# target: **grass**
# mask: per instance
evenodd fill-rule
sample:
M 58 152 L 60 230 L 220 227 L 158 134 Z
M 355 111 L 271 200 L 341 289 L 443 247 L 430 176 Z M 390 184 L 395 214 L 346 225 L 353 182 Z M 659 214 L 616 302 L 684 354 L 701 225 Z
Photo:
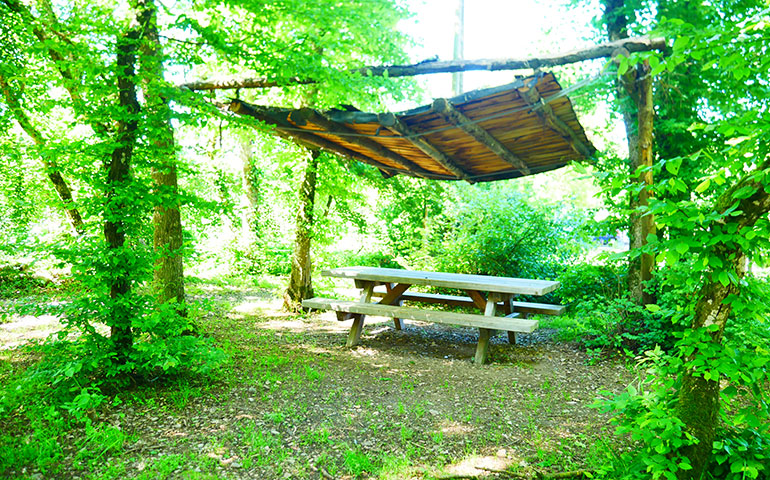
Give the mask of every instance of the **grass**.
M 573 398 L 551 379 L 543 378 L 524 386 L 512 378 L 533 368 L 515 363 L 493 365 L 479 373 L 509 372 L 500 380 L 484 383 L 474 369 L 473 383 L 463 383 L 446 374 L 437 376 L 425 369 L 430 359 L 406 358 L 400 366 L 386 365 L 382 359 L 363 360 L 350 351 L 329 343 L 310 326 L 306 330 L 270 329 L 261 316 L 227 314 L 236 301 L 223 296 L 210 304 L 210 312 L 200 312 L 205 327 L 230 360 L 207 378 L 180 377 L 118 388 L 76 420 L 65 412 L 46 411 L 46 402 L 28 404 L 26 408 L 37 408 L 41 419 L 30 427 L 21 413 L 5 411 L 0 389 L 0 449 L 14 452 L 0 458 L 0 475 L 19 476 L 22 468 L 64 478 L 73 471 L 84 478 L 103 480 L 131 478 L 240 478 L 240 471 L 266 478 L 317 478 L 320 468 L 333 477 L 428 478 L 463 459 L 489 455 L 515 440 L 522 450 L 519 459 L 545 467 L 557 465 L 579 465 L 587 449 L 573 447 L 563 430 L 541 428 L 537 420 L 553 403 Z M 33 350 L 0 352 L 0 381 L 6 386 L 23 377 L 23 366 L 35 361 Z M 311 322 L 305 317 L 277 317 L 289 321 Z M 200 282 L 192 287 L 201 291 L 214 286 Z M 601 450 L 590 454 L 600 459 Z

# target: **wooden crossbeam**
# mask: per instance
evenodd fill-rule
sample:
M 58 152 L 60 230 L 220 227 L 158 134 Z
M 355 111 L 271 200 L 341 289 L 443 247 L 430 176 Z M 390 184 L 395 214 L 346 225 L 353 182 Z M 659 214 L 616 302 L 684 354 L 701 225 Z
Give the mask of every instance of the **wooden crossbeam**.
M 456 109 L 447 99 L 438 99 L 433 102 L 432 108 L 433 112 L 438 114 L 445 118 L 448 122 L 453 124 L 474 138 L 506 162 L 517 168 L 524 175 L 529 175 L 530 171 L 526 163 L 517 156 L 488 132 Z
M 470 177 L 466 171 L 464 170 L 451 158 L 413 130 L 407 125 L 399 120 L 397 117 L 385 119 L 378 118 L 379 123 L 390 130 L 403 136 L 407 140 L 424 153 L 432 158 L 441 165 L 461 179 L 466 181 L 471 184 L 475 183 Z
M 521 98 L 525 100 L 532 108 L 544 125 L 550 128 L 565 138 L 565 139 L 577 153 L 589 159 L 593 155 L 594 151 L 585 144 L 575 131 L 559 118 L 548 103 L 543 100 L 535 86 L 530 88 L 521 88 L 517 90 Z
M 610 56 L 617 48 L 624 48 L 630 52 L 657 50 L 664 51 L 667 47 L 665 38 L 643 38 L 627 38 L 578 50 L 551 55 L 521 59 L 512 58 L 492 60 L 486 59 L 474 60 L 428 61 L 412 65 L 370 66 L 352 70 L 351 73 L 357 73 L 364 76 L 383 76 L 387 74 L 389 78 L 439 73 L 447 73 L 478 70 L 489 71 L 528 69 L 538 69 Z M 283 79 L 263 77 L 250 77 L 246 78 L 208 79 L 177 85 L 180 87 L 192 90 L 205 90 L 251 88 L 263 88 L 283 85 L 316 83 L 315 79 L 295 77 Z
M 248 104 L 235 100 L 229 104 L 229 110 L 242 115 L 247 115 L 272 125 L 276 127 L 276 131 L 280 136 L 298 140 L 304 144 L 334 152 L 338 154 L 364 162 L 378 168 L 387 177 L 394 174 L 389 170 L 397 170 L 400 174 L 413 175 L 410 171 L 397 169 L 379 162 L 371 158 L 315 135 L 309 131 L 298 131 L 284 116 L 286 112 L 282 114 L 275 109 Z
M 298 116 L 292 115 L 292 121 L 301 122 L 306 121 L 314 124 L 327 130 L 327 133 L 334 134 L 349 135 L 344 139 L 348 142 L 362 147 L 382 157 L 390 160 L 420 177 L 425 178 L 430 178 L 432 172 L 426 170 L 410 160 L 385 147 L 385 146 L 369 138 L 358 136 L 360 133 L 347 126 L 333 121 L 324 115 L 309 108 L 298 110 Z

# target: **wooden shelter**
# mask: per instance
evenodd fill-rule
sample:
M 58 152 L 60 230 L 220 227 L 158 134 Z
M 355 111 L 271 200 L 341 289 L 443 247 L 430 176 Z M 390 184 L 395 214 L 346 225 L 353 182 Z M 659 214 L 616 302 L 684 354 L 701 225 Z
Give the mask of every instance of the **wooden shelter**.
M 595 151 L 578 120 L 570 101 L 552 73 L 538 72 L 534 76 L 518 79 L 511 84 L 469 92 L 455 98 L 434 100 L 433 104 L 400 113 L 365 113 L 353 109 L 322 112 L 307 108 L 296 110 L 254 105 L 238 100 L 231 101 L 230 109 L 236 113 L 253 117 L 274 126 L 278 134 L 312 147 L 326 150 L 373 165 L 387 177 L 400 174 L 432 179 L 465 180 L 472 183 L 514 178 L 560 168 L 572 160 L 590 158 Z

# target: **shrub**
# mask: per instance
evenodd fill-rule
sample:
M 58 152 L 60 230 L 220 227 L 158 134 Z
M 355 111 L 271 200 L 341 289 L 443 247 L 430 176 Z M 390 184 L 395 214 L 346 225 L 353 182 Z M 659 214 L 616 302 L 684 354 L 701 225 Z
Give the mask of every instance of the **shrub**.
M 542 204 L 532 205 L 520 194 L 513 194 L 496 191 L 474 190 L 470 198 L 456 207 L 450 216 L 452 223 L 435 227 L 442 229 L 444 240 L 430 252 L 431 268 L 439 271 L 527 278 L 554 279 L 583 254 L 587 243 L 581 229 L 585 219 L 577 212 Z

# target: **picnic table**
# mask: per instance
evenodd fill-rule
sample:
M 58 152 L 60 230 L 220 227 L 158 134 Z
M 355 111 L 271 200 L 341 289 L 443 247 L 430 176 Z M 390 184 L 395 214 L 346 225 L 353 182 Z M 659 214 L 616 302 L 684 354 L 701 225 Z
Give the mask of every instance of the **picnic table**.
M 554 281 L 450 273 L 415 271 L 386 268 L 356 266 L 323 270 L 321 275 L 354 280 L 356 287 L 362 289 L 359 301 L 346 301 L 318 297 L 302 301 L 304 308 L 335 311 L 339 320 L 354 319 L 346 344 L 350 347 L 358 344 L 366 315 L 390 317 L 394 319 L 396 330 L 402 329 L 404 319 L 449 324 L 479 328 L 479 337 L 475 357 L 476 364 L 487 363 L 490 339 L 498 330 L 508 332 L 509 342 L 516 344 L 516 333 L 530 333 L 538 327 L 538 321 L 523 316 L 532 313 L 559 315 L 564 312 L 564 306 L 514 301 L 517 295 L 542 296 L 557 289 L 561 283 Z M 405 301 L 467 307 L 484 313 L 463 313 L 424 309 L 402 306 Z M 451 288 L 463 291 L 467 296 L 435 294 L 407 291 L 414 285 Z

